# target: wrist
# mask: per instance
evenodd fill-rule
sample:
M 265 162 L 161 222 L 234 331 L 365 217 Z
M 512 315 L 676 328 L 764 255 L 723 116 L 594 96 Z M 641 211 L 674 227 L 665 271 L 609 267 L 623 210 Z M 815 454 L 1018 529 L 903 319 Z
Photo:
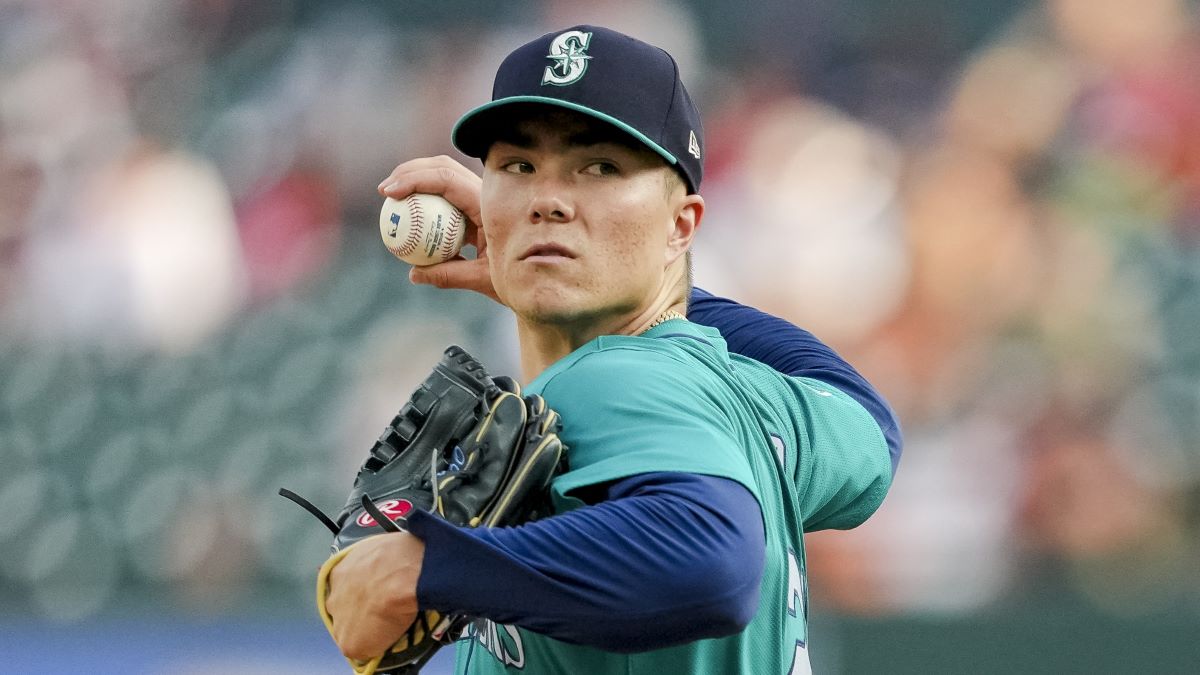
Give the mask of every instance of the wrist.
M 398 532 L 378 536 L 380 544 L 373 553 L 371 564 L 382 570 L 388 570 L 384 577 L 386 581 L 379 595 L 387 601 L 380 607 L 385 619 L 401 622 L 409 622 L 417 610 L 418 604 L 415 591 L 415 587 L 423 566 L 425 544 L 421 539 L 407 532 Z

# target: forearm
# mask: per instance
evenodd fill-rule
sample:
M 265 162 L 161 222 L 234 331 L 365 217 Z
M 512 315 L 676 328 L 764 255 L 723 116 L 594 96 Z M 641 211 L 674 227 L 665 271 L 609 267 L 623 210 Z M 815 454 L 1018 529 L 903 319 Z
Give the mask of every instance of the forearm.
M 871 384 L 831 348 L 809 332 L 785 320 L 725 298 L 715 296 L 701 289 L 694 289 L 689 302 L 688 319 L 718 329 L 726 340 L 730 351 L 754 359 L 788 375 L 816 379 L 835 387 L 860 403 L 876 420 L 887 442 L 894 474 L 902 452 L 902 437 L 897 418 L 886 401 Z
M 564 641 L 614 651 L 642 651 L 738 632 L 756 611 L 765 551 L 763 528 L 758 503 L 744 487 L 729 480 L 688 474 L 650 474 L 620 481 L 613 486 L 607 501 L 515 528 L 455 528 L 424 514 L 409 520 L 412 532 L 426 541 L 426 550 L 417 592 L 421 606 L 517 625 Z

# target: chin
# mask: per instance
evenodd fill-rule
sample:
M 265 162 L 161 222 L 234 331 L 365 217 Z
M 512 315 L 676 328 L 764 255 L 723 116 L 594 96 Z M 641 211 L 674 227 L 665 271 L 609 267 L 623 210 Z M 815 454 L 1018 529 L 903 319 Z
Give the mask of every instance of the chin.
M 515 293 L 506 303 L 516 315 L 529 322 L 540 324 L 555 325 L 572 324 L 603 313 L 594 306 L 594 300 L 579 292 L 573 292 L 569 289 L 542 286 L 538 288 L 527 288 Z
M 506 292 L 500 294 L 501 299 L 519 318 L 532 323 L 547 325 L 565 325 L 585 323 L 635 310 L 639 304 L 628 289 L 614 285 L 604 287 L 591 283 L 581 282 L 576 278 L 564 278 L 545 274 L 534 277 L 520 275 L 506 283 Z
M 532 303 L 514 308 L 514 312 L 523 319 L 533 323 L 549 325 L 561 325 L 577 323 L 595 313 L 581 307 L 558 303 Z

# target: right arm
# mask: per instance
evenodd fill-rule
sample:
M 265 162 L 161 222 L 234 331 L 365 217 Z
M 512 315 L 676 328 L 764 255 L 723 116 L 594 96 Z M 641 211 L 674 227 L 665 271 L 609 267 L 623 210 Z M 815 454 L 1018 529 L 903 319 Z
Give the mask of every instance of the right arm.
M 902 435 L 896 416 L 878 391 L 835 351 L 808 332 L 783 319 L 695 288 L 689 300 L 688 319 L 717 328 L 727 340 L 730 351 L 752 358 L 788 375 L 817 379 L 837 388 L 858 401 L 878 423 L 887 442 L 893 474 L 897 468 L 902 450 Z M 473 260 L 462 257 L 437 265 L 410 268 L 410 278 L 413 283 L 472 290 L 499 301 L 491 282 L 487 264 L 486 243 L 481 231 L 480 178 L 461 164 L 446 156 L 414 159 L 399 165 L 379 186 L 380 195 L 400 199 L 416 192 L 439 194 L 463 211 L 469 223 L 467 241 L 476 247 L 478 254 Z
M 726 340 L 730 351 L 751 358 L 787 375 L 818 380 L 837 388 L 862 405 L 878 424 L 887 444 L 893 476 L 898 466 L 903 446 L 902 436 L 897 417 L 881 394 L 843 358 L 811 333 L 785 320 L 726 298 L 719 297 L 697 288 L 693 290 L 688 309 L 688 319 L 718 329 Z
M 377 191 L 383 196 L 401 200 L 413 193 L 439 194 L 464 213 L 468 224 L 465 243 L 476 247 L 476 257 L 470 259 L 460 255 L 450 261 L 423 267 L 411 266 L 409 276 L 412 283 L 432 285 L 439 288 L 454 288 L 476 291 L 500 303 L 491 281 L 488 266 L 486 240 L 481 229 L 481 178 L 460 163 L 446 156 L 413 159 L 397 166 L 379 186 Z

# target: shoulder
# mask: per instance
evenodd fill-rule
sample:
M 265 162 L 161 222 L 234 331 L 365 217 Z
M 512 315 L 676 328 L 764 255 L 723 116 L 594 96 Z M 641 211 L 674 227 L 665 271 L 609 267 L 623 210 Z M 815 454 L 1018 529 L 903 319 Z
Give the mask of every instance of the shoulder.
M 735 403 L 711 367 L 661 338 L 603 341 L 582 353 L 573 354 L 569 362 L 556 364 L 556 371 L 530 384 L 562 416 L 561 438 L 569 450 L 571 470 L 554 481 L 555 494 L 562 498 L 582 486 L 597 485 L 633 475 L 659 472 L 688 473 L 724 477 L 740 483 L 757 496 L 757 489 L 734 417 L 729 413 Z

